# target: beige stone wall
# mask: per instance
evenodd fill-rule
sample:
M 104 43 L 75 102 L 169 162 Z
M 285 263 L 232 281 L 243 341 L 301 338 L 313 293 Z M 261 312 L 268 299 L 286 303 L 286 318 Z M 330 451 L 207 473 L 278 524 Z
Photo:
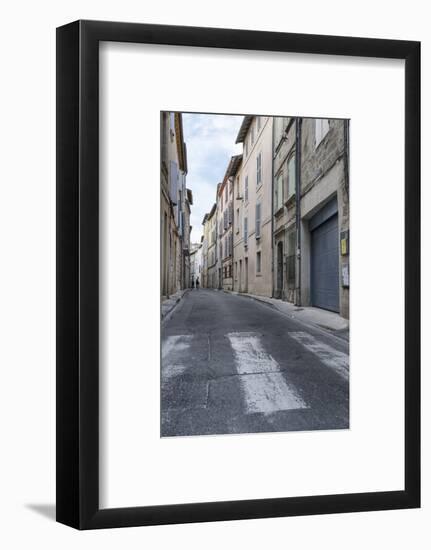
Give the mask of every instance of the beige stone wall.
M 241 207 L 242 221 L 242 233 L 244 229 L 244 219 L 247 218 L 248 230 L 247 246 L 242 241 L 242 248 L 240 242 L 242 237 L 236 239 L 234 263 L 238 265 L 238 286 L 244 291 L 259 295 L 272 296 L 272 226 L 271 222 L 272 210 L 272 129 L 273 119 L 269 117 L 261 117 L 261 126 L 258 132 L 257 117 L 254 117 L 250 128 L 245 138 L 245 144 L 243 148 L 243 159 L 240 180 L 240 184 L 245 191 L 245 180 L 248 178 L 248 201 L 245 196 Z M 260 238 L 256 234 L 256 206 L 259 202 L 261 206 Z M 257 157 L 261 153 L 261 182 L 257 183 Z M 260 252 L 260 273 L 257 267 L 257 256 Z M 242 267 L 240 279 L 239 272 L 240 259 Z M 248 268 L 246 273 L 246 263 Z
M 316 146 L 315 119 L 304 119 L 302 125 L 301 223 L 302 252 L 301 257 L 301 291 L 302 305 L 310 305 L 310 233 L 308 229 L 308 221 L 316 213 L 331 199 L 337 197 L 339 233 L 349 229 L 349 198 L 345 172 L 344 137 L 344 120 L 329 120 L 329 130 L 324 139 Z M 339 292 L 340 300 L 339 307 L 341 316 L 348 318 L 349 314 L 349 287 L 343 285 L 342 269 L 349 264 L 349 255 L 341 255 L 340 249 L 339 264 L 339 277 L 340 283 Z
M 161 273 L 160 286 L 162 296 L 168 296 L 183 288 L 188 286 L 190 269 L 187 248 L 189 244 L 190 230 L 190 214 L 186 200 L 185 186 L 174 200 L 175 204 L 171 202 L 171 189 L 172 161 L 178 168 L 180 187 L 185 185 L 185 174 L 181 171 L 180 166 L 178 147 L 181 132 L 179 122 L 182 118 L 180 113 L 161 113 L 161 164 L 160 168 L 161 202 Z M 179 228 L 179 210 L 184 211 L 184 236 L 180 235 Z

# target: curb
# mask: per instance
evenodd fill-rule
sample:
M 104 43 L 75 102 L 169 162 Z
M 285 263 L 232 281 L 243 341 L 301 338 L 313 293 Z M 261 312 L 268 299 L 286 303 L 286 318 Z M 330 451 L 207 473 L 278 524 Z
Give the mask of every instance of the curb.
M 235 295 L 254 300 L 263 304 L 270 307 L 275 310 L 279 313 L 287 317 L 296 321 L 304 326 L 309 326 L 322 331 L 338 339 L 348 343 L 349 341 L 349 337 L 345 337 L 345 333 L 349 334 L 349 327 L 342 329 L 334 329 L 330 327 L 304 320 L 294 315 L 292 315 L 277 306 L 277 304 L 272 303 L 261 297 L 256 295 L 249 295 L 240 293 L 235 291 L 222 290 L 227 293 Z
M 186 293 L 190 291 L 189 287 L 188 289 L 184 289 L 183 293 L 177 298 L 168 311 L 166 311 L 163 315 L 163 311 L 161 308 L 161 323 L 165 322 L 168 318 L 170 318 L 173 313 L 174 309 L 177 307 L 178 303 L 182 300 Z

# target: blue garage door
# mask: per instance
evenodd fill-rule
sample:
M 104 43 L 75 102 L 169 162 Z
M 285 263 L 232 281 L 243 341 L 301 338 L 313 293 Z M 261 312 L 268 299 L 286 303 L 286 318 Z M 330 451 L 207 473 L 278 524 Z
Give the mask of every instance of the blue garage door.
M 311 233 L 311 297 L 312 305 L 332 311 L 339 312 L 339 260 L 338 237 L 338 216 L 336 212 L 328 218 L 319 214 L 315 217 L 315 221 L 310 223 Z M 330 209 L 325 209 L 327 213 L 331 214 Z M 324 218 L 326 218 L 322 223 L 318 223 Z

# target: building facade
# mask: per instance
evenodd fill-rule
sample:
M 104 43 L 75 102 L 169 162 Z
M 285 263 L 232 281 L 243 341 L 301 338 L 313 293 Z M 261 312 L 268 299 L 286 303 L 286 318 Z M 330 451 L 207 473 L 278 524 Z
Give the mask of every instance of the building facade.
M 190 282 L 189 286 L 194 288 L 197 278 L 201 281 L 202 258 L 202 243 L 192 243 L 190 249 Z
M 236 141 L 243 144 L 243 154 L 231 157 L 222 182 L 217 185 L 216 202 L 203 220 L 202 263 L 201 286 L 277 298 L 299 306 L 312 306 L 336 312 L 345 318 L 349 317 L 349 121 L 290 117 L 244 116 Z
M 234 219 L 234 184 L 236 175 L 241 165 L 242 159 L 242 154 L 231 157 L 222 182 L 218 187 L 217 201 L 219 249 L 220 261 L 218 267 L 219 279 L 219 288 L 230 291 L 234 290 L 234 261 L 233 257 L 234 253 L 233 243 L 235 226 Z
M 273 168 L 274 172 L 273 189 L 273 279 L 274 297 L 298 304 L 299 298 L 299 278 L 297 278 L 297 268 L 296 199 L 296 140 L 297 122 L 295 118 L 281 117 L 275 117 L 273 128 Z
M 238 223 L 241 223 L 241 229 L 235 234 L 234 261 L 236 268 L 236 275 L 235 288 L 242 292 L 271 297 L 273 292 L 272 255 L 272 142 L 273 117 L 245 116 L 235 142 L 243 144 L 243 150 L 241 168 L 235 180 L 239 194 L 235 201 L 235 213 L 239 218 Z
M 211 210 L 208 214 L 205 224 L 207 226 L 204 231 L 204 235 L 206 235 L 207 241 L 207 281 L 206 288 L 218 288 L 217 258 L 217 217 L 216 204 L 215 202 Z
M 186 188 L 187 161 L 186 145 L 184 141 L 182 119 L 181 113 L 161 112 L 161 165 L 160 169 L 161 201 L 161 278 L 160 285 L 162 298 L 166 298 L 178 291 L 188 286 L 190 277 L 189 251 L 190 241 L 190 208 L 193 201 L 191 191 Z
M 346 319 L 349 315 L 349 210 L 348 121 L 330 119 L 290 118 L 274 118 L 273 156 L 274 160 L 273 239 L 274 296 L 301 306 L 314 306 L 340 313 Z
M 345 318 L 349 317 L 349 171 L 348 159 L 349 139 L 349 121 L 330 119 L 299 119 L 299 132 L 301 145 L 300 162 L 301 169 L 300 176 L 300 221 L 299 236 L 301 296 L 301 305 L 319 307 L 340 313 Z

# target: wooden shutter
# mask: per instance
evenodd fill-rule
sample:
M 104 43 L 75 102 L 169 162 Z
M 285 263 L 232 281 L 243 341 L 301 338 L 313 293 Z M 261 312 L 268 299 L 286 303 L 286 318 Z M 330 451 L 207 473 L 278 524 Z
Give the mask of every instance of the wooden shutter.
M 295 172 L 295 156 L 292 156 L 289 161 L 288 164 L 288 195 L 289 197 L 295 194 L 295 181 L 296 177 Z
M 260 237 L 261 217 L 261 204 L 259 203 L 257 204 L 256 205 L 256 213 L 255 228 L 256 238 L 258 238 Z

